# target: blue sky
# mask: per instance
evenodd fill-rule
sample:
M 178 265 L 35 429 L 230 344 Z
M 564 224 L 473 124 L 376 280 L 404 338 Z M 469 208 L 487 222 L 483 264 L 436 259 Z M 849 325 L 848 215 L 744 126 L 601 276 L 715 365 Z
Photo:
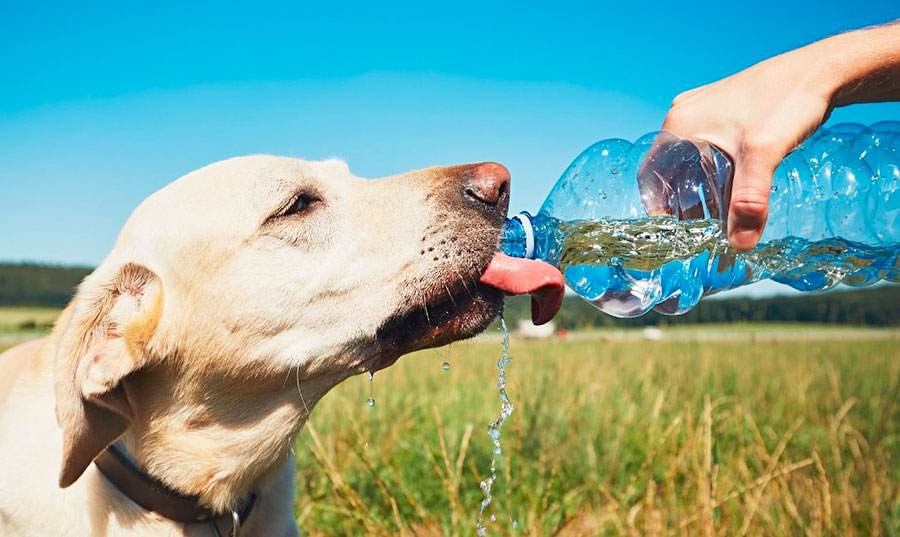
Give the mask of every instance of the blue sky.
M 242 6 L 222 2 L 78 3 L 0 2 L 0 259 L 96 264 L 103 258 L 128 214 L 144 197 L 179 176 L 206 163 L 239 154 L 266 152 L 315 159 L 336 156 L 346 159 L 356 175 L 376 177 L 430 165 L 492 160 L 507 164 L 513 175 L 511 210 L 536 209 L 551 185 L 573 157 L 593 141 L 612 136 L 632 138 L 659 127 L 671 98 L 679 92 L 721 78 L 762 59 L 834 33 L 899 18 L 900 10 L 893 2 L 614 2 L 454 2 L 450 3 L 254 2 Z M 867 122 L 900 117 L 900 104 L 878 104 L 840 109 L 833 119 Z

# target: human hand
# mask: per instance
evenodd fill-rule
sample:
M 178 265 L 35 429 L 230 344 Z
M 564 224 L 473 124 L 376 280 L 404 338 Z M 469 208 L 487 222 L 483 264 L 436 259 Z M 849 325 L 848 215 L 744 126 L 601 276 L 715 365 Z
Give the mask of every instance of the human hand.
M 827 120 L 833 107 L 859 102 L 887 100 L 900 96 L 900 24 L 891 25 L 839 35 L 763 61 L 727 78 L 683 93 L 675 98 L 661 129 L 682 138 L 710 142 L 730 156 L 734 164 L 734 174 L 726 226 L 730 242 L 737 250 L 749 250 L 757 245 L 766 221 L 773 173 L 781 160 Z
M 757 245 L 766 221 L 773 173 L 781 160 L 826 120 L 831 110 L 830 97 L 827 90 L 812 76 L 803 76 L 810 71 L 809 57 L 800 50 L 764 61 L 720 81 L 685 92 L 675 98 L 661 129 L 683 138 L 706 141 L 714 145 L 731 157 L 735 167 L 726 226 L 729 240 L 737 250 L 749 250 Z

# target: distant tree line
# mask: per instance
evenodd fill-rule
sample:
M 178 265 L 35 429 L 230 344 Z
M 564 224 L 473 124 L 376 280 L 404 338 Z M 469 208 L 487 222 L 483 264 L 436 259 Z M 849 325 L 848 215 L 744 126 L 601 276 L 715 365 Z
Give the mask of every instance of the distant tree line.
M 73 267 L 23 263 L 21 264 L 0 264 L 0 306 L 36 306 L 61 307 L 65 305 L 74 293 L 76 287 L 86 275 L 93 270 L 87 267 Z
M 752 322 L 756 321 L 828 323 L 878 325 L 900 325 L 900 285 L 882 285 L 874 288 L 756 299 L 752 298 L 737 298 L 701 301 L 695 309 L 683 315 L 668 316 L 653 312 L 635 319 L 619 319 L 606 315 L 578 297 L 568 296 L 555 320 L 558 328 L 581 329 L 593 327 L 631 327 L 696 323 Z M 62 307 L 68 302 L 78 284 L 92 269 L 88 267 L 75 267 L 35 264 L 0 264 L 0 306 L 39 306 Z M 505 308 L 505 316 L 509 322 L 530 317 L 530 299 L 526 296 L 508 298 Z
M 831 323 L 886 326 L 900 324 L 900 286 L 891 284 L 865 289 L 858 289 L 765 298 L 750 298 L 710 299 L 702 300 L 694 309 L 683 315 L 669 316 L 652 311 L 640 317 L 629 319 L 618 319 L 605 314 L 585 301 L 575 296 L 566 296 L 562 309 L 554 320 L 558 327 L 572 330 L 596 327 L 634 327 L 700 323 L 754 322 L 786 322 Z M 509 321 L 530 318 L 530 298 L 525 296 L 507 298 L 504 317 Z

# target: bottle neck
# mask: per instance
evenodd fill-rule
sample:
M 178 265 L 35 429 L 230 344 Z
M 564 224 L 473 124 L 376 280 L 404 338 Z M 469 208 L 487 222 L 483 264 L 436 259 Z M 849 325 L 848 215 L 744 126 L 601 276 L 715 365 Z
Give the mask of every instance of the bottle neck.
M 535 239 L 534 228 L 531 215 L 526 212 L 522 212 L 506 220 L 502 232 L 500 242 L 500 249 L 509 256 L 530 259 L 534 259 L 535 249 Z

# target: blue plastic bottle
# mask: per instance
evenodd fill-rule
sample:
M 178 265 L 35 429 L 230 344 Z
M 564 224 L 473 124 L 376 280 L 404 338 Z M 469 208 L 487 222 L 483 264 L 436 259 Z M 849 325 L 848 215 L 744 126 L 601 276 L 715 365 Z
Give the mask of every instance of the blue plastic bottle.
M 540 259 L 560 267 L 570 288 L 603 311 L 618 317 L 636 317 L 652 309 L 668 314 L 681 314 L 693 308 L 703 296 L 769 278 L 804 291 L 823 290 L 842 282 L 854 286 L 867 285 L 882 279 L 900 282 L 900 122 L 888 121 L 866 126 L 848 123 L 820 129 L 781 162 L 774 175 L 767 223 L 758 248 L 741 254 L 730 247 L 723 229 L 731 188 L 732 162 L 713 145 L 678 138 L 666 132 L 646 134 L 633 144 L 619 138 L 600 141 L 580 154 L 559 179 L 535 217 L 523 212 L 506 222 L 500 248 L 508 255 Z

